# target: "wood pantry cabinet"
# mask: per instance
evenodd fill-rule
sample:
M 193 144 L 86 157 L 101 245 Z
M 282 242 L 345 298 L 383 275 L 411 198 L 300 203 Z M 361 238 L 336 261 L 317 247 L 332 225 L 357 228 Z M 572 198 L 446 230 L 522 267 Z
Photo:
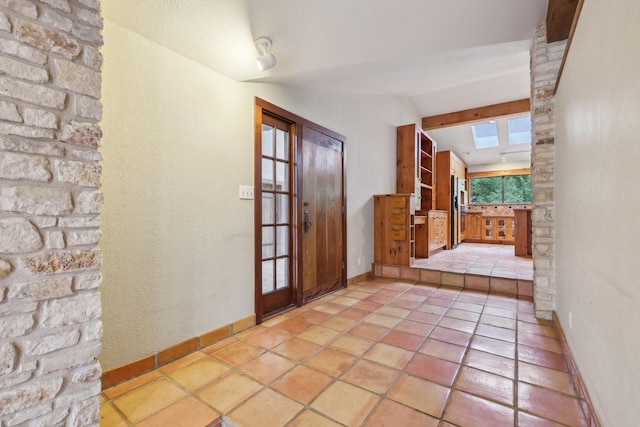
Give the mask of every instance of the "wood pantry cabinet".
M 453 188 L 461 181 L 466 179 L 467 169 L 467 165 L 451 151 L 442 151 L 436 153 L 436 162 L 437 166 L 436 175 L 436 204 L 438 209 L 447 211 L 449 216 L 450 228 L 448 235 L 447 249 L 454 247 L 460 242 L 460 228 L 461 218 L 460 207 L 464 192 L 464 188 Z M 458 197 L 458 207 L 454 209 L 454 196 Z
M 415 215 L 414 197 L 410 194 L 393 194 L 389 195 L 374 195 L 374 263 L 404 266 L 410 266 L 415 258 Z
M 428 211 L 435 208 L 435 162 L 436 144 L 420 129 L 414 124 L 397 127 L 397 193 L 403 194 L 412 193 L 417 196 L 416 211 L 424 215 Z

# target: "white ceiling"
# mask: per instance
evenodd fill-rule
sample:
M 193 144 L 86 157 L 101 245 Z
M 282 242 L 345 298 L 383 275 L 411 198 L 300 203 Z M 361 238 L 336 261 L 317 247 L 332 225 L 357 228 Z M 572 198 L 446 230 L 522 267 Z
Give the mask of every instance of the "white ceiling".
M 333 91 L 372 95 L 390 95 L 410 98 L 421 117 L 495 104 L 529 97 L 529 50 L 535 29 L 546 18 L 547 0 L 213 0 L 109 0 L 102 3 L 104 17 L 237 81 L 263 81 Z M 430 132 L 440 146 L 452 149 L 471 165 L 499 162 L 499 156 L 490 160 L 486 154 L 478 154 L 472 144 L 468 125 Z M 258 72 L 255 61 L 257 54 L 253 41 L 260 36 L 269 37 L 273 43 L 272 51 L 277 58 L 277 66 L 266 72 Z M 471 152 L 464 159 L 463 151 Z

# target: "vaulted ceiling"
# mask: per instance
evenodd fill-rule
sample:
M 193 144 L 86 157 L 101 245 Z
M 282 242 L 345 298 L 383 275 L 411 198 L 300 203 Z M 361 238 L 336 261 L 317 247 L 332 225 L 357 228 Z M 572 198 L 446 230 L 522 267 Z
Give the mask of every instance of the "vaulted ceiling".
M 325 90 L 371 95 L 387 95 L 410 98 L 421 117 L 434 115 L 521 99 L 529 97 L 529 52 L 535 28 L 546 20 L 548 0 L 393 0 L 111 0 L 103 3 L 103 13 L 106 19 L 131 30 L 237 81 L 260 81 Z M 453 129 L 434 132 L 441 148 L 455 150 L 469 165 L 500 161 L 461 155 L 468 150 L 456 147 L 469 142 L 470 132 Z M 272 51 L 277 58 L 277 67 L 265 72 L 257 71 L 254 41 L 259 36 L 269 37 L 273 43 Z

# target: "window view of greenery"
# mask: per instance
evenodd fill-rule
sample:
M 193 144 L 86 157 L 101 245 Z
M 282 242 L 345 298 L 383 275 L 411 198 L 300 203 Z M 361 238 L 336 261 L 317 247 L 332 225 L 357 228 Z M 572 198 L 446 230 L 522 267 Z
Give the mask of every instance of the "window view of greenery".
M 471 178 L 470 182 L 471 204 L 513 203 L 531 203 L 531 175 L 517 175 Z

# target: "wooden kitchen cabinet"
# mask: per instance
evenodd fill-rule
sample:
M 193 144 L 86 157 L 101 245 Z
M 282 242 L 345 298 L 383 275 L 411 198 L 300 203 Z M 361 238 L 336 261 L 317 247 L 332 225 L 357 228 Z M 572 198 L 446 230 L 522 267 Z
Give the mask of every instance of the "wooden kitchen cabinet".
M 413 193 L 416 197 L 416 211 L 425 215 L 427 211 L 435 208 L 435 163 L 436 143 L 429 138 L 424 132 L 414 124 L 397 127 L 397 193 L 404 194 Z
M 502 242 L 506 242 L 510 243 L 514 241 L 515 231 L 515 221 L 514 217 L 481 216 L 481 221 L 482 239 L 485 241 Z
M 482 238 L 482 214 L 479 212 L 466 212 L 465 217 L 465 240 L 468 241 L 474 240 L 475 241 L 480 241 Z
M 531 209 L 514 209 L 515 231 L 515 243 L 514 252 L 515 256 L 532 256 L 532 228 Z
M 445 248 L 447 243 L 447 235 L 449 227 L 448 214 L 446 211 L 438 210 L 429 210 L 426 216 L 420 216 L 416 215 L 415 225 L 416 231 L 416 258 L 427 258 L 435 252 Z
M 496 223 L 496 236 L 498 240 L 505 241 L 514 241 L 515 221 L 513 217 L 498 217 Z
M 461 211 L 460 207 L 466 193 L 466 189 L 462 188 L 455 189 L 454 185 L 461 182 L 466 183 L 467 165 L 451 151 L 441 151 L 436 153 L 436 165 L 437 163 L 436 178 L 437 183 L 436 192 L 436 205 L 439 210 L 447 210 L 450 223 L 450 231 L 448 233 L 447 249 L 454 247 L 460 242 Z M 456 210 L 453 204 L 454 196 L 458 196 L 458 206 Z
M 388 195 L 374 195 L 374 263 L 404 266 L 410 266 L 415 258 L 415 212 L 414 199 L 411 194 L 392 194 Z
M 432 210 L 428 212 L 429 240 L 429 254 L 446 247 L 448 239 L 448 228 L 449 230 L 448 212 L 441 210 Z

